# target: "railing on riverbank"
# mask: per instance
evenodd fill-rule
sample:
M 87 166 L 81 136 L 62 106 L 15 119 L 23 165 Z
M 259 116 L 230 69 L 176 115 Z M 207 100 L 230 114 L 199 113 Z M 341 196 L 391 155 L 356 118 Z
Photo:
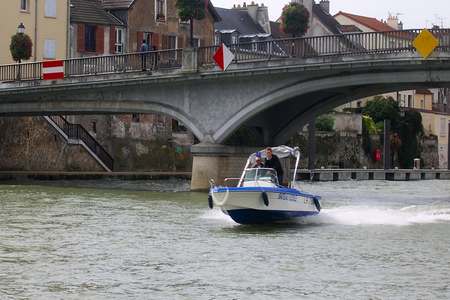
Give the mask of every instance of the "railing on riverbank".
M 408 30 L 382 32 L 348 33 L 335 35 L 279 39 L 229 45 L 229 49 L 235 56 L 234 63 L 254 61 L 263 61 L 281 59 L 303 59 L 323 57 L 336 57 L 391 54 L 412 53 L 416 51 L 413 45 L 414 39 L 420 34 L 421 30 Z M 135 53 L 67 59 L 64 62 L 65 78 L 82 76 L 134 72 L 149 72 L 164 69 L 181 69 L 182 63 L 183 49 L 170 49 L 165 50 Z M 0 81 L 31 80 L 37 80 L 42 79 L 42 62 L 32 62 L 34 63 L 13 64 L 0 66 Z M 198 57 L 198 66 L 209 66 L 214 64 L 213 55 L 220 46 L 214 45 L 213 46 L 199 47 L 197 51 Z M 439 45 L 434 52 L 450 52 L 450 29 L 431 29 L 431 33 L 439 40 Z
M 54 115 L 45 117 L 49 119 L 67 136 L 67 140 L 78 140 L 84 143 L 85 146 L 106 166 L 109 171 L 112 171 L 114 166 L 114 161 L 110 154 L 104 149 L 101 145 L 82 125 L 78 124 L 74 124 L 67 121 L 63 116 Z

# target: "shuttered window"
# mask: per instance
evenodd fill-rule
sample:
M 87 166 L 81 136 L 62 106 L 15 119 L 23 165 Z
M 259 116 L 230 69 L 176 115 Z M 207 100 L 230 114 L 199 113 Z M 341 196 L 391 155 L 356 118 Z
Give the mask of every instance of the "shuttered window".
M 94 52 L 96 51 L 96 26 L 90 25 L 86 25 L 85 28 L 85 51 Z

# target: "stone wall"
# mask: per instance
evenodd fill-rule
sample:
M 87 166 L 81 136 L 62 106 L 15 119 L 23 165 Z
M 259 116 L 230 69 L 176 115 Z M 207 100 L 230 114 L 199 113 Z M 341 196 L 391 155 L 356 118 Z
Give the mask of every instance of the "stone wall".
M 366 154 L 363 148 L 361 135 L 353 133 L 337 132 L 318 132 L 317 135 L 316 145 L 317 151 L 315 164 L 316 168 L 357 168 L 380 169 L 384 168 L 383 161 L 374 161 L 374 153 Z M 438 147 L 438 142 L 436 137 L 430 136 L 424 136 L 421 141 L 422 148 L 421 155 L 421 160 L 422 168 L 438 168 L 439 164 Z M 308 133 L 301 132 L 289 142 L 293 146 L 299 146 L 302 153 L 301 168 L 307 168 L 308 164 Z M 378 135 L 370 135 L 372 149 L 379 149 L 383 151 L 382 136 Z M 393 167 L 399 166 L 394 157 Z
M 8 171 L 12 170 L 27 171 L 104 171 L 102 167 L 96 162 L 82 146 L 78 145 L 69 145 L 53 127 L 42 117 L 18 117 L 14 118 L 0 118 L 0 170 Z

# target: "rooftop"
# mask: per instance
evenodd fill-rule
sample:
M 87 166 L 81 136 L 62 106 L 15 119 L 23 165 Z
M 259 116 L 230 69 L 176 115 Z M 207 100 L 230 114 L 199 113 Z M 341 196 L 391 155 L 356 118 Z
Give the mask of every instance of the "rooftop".
M 341 15 L 353 20 L 354 21 L 377 32 L 392 31 L 396 30 L 385 23 L 376 19 L 376 18 L 369 17 L 352 14 L 340 11 L 335 16 Z
M 104 10 L 100 2 L 96 0 L 71 0 L 70 21 L 74 23 L 87 23 L 92 24 L 115 25 L 123 25 L 123 23 L 111 14 Z
M 234 30 L 238 31 L 241 35 L 256 34 L 264 34 L 266 33 L 260 25 L 254 21 L 249 15 L 247 11 L 235 9 L 215 8 L 220 17 L 221 21 L 215 23 L 215 29 L 219 31 L 230 30 Z

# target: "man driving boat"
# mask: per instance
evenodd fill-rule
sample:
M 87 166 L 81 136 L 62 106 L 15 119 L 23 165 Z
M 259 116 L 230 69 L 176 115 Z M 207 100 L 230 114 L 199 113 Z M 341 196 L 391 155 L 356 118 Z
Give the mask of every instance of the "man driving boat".
M 278 181 L 281 186 L 283 182 L 283 170 L 281 164 L 281 163 L 278 157 L 272 153 L 272 149 L 269 147 L 267 148 L 266 149 L 266 157 L 265 162 L 264 164 L 265 168 L 270 168 L 274 169 L 277 173 Z

